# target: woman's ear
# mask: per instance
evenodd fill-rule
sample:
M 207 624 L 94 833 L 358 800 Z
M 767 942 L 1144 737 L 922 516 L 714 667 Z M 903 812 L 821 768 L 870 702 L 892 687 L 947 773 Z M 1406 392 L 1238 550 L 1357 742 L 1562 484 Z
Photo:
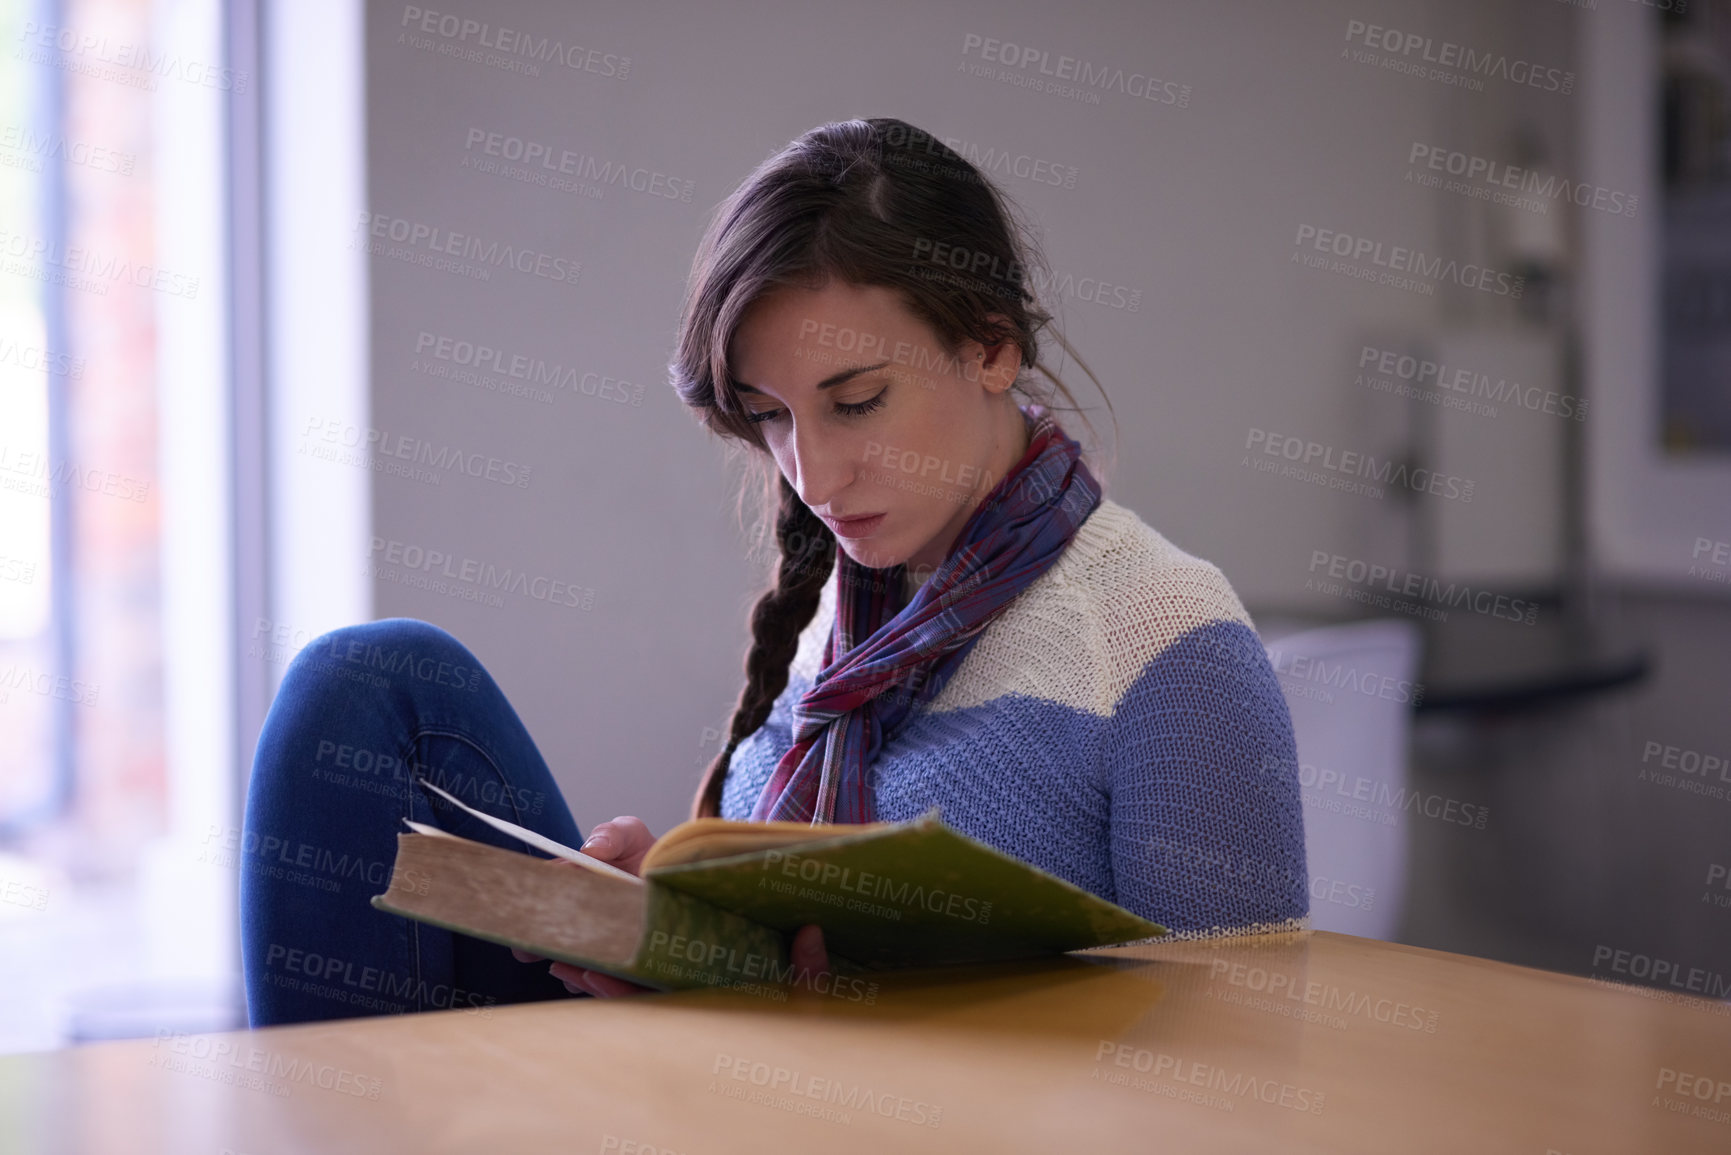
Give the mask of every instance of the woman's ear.
M 983 386 L 993 392 L 1005 392 L 1013 385 L 1019 374 L 1021 366 L 1021 352 L 1018 344 L 1011 340 L 1004 340 L 995 345 L 983 346 L 980 356 L 980 378 Z
M 1017 341 L 1006 336 L 995 344 L 973 344 L 982 385 L 994 392 L 1006 392 L 1016 381 L 1022 366 L 1020 345 Z M 986 318 L 999 328 L 999 332 L 1008 334 L 1013 332 L 1010 319 L 1003 314 L 993 313 Z

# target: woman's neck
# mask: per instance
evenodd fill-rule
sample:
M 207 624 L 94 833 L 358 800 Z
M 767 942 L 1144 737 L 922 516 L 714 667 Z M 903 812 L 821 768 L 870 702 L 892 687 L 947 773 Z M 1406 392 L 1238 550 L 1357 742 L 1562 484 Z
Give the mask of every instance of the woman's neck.
M 942 543 L 941 552 L 931 544 L 917 552 L 907 560 L 908 579 L 912 584 L 909 593 L 939 568 L 952 550 L 959 535 L 985 498 L 1019 463 L 1026 452 L 1031 440 L 1032 422 L 1007 393 L 1002 417 L 1003 425 L 997 438 L 995 459 L 982 470 L 978 488 L 972 496 L 967 513 L 951 523 L 956 527 Z

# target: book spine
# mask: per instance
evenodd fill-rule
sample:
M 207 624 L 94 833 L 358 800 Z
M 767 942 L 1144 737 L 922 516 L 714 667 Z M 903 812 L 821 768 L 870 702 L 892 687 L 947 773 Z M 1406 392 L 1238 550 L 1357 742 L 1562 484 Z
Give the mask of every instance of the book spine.
M 795 979 L 784 934 L 686 893 L 647 880 L 645 934 L 628 966 L 646 981 L 668 989 L 703 987 L 746 987 L 783 985 Z

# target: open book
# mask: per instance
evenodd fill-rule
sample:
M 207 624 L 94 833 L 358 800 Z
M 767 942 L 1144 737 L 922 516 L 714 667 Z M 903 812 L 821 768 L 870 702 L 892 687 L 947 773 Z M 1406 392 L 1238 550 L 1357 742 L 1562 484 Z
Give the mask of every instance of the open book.
M 935 808 L 912 821 L 820 826 L 791 822 L 741 822 L 708 817 L 679 824 L 653 844 L 637 877 L 510 822 L 474 810 L 429 783 L 429 787 L 482 821 L 579 868 L 474 841 L 405 819 L 389 889 L 370 901 L 380 909 L 660 989 L 786 983 L 794 978 L 787 948 L 795 931 L 806 923 L 819 923 L 836 973 L 1034 957 L 1161 936 L 1167 929 L 944 825 Z

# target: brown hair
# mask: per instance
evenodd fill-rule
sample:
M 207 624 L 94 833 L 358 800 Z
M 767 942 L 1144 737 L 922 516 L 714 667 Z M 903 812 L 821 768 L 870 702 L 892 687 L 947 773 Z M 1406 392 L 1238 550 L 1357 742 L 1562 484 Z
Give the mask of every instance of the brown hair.
M 744 663 L 746 682 L 733 712 L 725 746 L 709 766 L 694 797 L 692 817 L 717 816 L 727 768 L 736 745 L 760 728 L 785 688 L 800 634 L 813 618 L 835 561 L 835 535 L 780 476 L 755 424 L 747 420 L 728 366 L 728 345 L 745 311 L 762 293 L 784 286 L 819 289 L 831 280 L 896 289 L 912 313 L 935 330 L 951 358 L 968 339 L 990 346 L 1013 339 L 1025 364 L 1041 371 L 1074 407 L 1074 396 L 1038 357 L 1038 335 L 1053 319 L 1028 288 L 1029 276 L 1045 273 L 1036 248 L 1013 222 L 1010 202 L 975 166 L 933 136 L 895 118 L 827 123 L 809 131 L 764 161 L 718 208 L 694 259 L 669 378 L 684 403 L 698 411 L 705 429 L 758 450 L 749 456 L 764 485 L 765 504 L 775 486 L 774 531 L 779 555 L 773 585 L 757 599 L 750 616 L 752 643 Z M 1060 346 L 1100 385 L 1062 335 L 1052 331 Z M 1012 389 L 1046 405 L 1020 378 Z

